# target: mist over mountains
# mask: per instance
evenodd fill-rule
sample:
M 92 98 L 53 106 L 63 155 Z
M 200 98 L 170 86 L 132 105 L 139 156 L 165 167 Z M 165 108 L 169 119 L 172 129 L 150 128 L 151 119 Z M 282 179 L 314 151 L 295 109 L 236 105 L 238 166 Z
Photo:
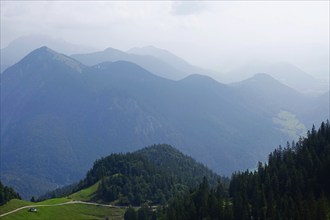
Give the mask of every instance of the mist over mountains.
M 329 83 L 325 80 L 317 79 L 303 71 L 303 70 L 294 65 L 287 62 L 270 63 L 260 62 L 251 62 L 250 64 L 244 65 L 239 66 L 235 69 L 230 70 L 228 73 L 222 75 L 217 76 L 217 79 L 223 82 L 230 83 L 237 82 L 251 77 L 257 73 L 265 73 L 273 77 L 282 83 L 302 93 L 309 94 L 317 96 L 329 90 Z
M 86 65 L 95 65 L 101 62 L 108 61 L 116 61 L 123 60 L 136 63 L 151 72 L 159 76 L 174 80 L 178 80 L 192 74 L 197 74 L 208 75 L 222 83 L 232 83 L 241 81 L 252 77 L 257 73 L 265 73 L 270 75 L 282 83 L 300 92 L 314 96 L 319 96 L 328 91 L 329 91 L 329 80 L 316 78 L 289 62 L 278 62 L 254 61 L 242 63 L 238 62 L 229 68 L 223 65 L 223 68 L 218 67 L 216 71 L 199 67 L 191 64 L 167 50 L 158 48 L 153 46 L 137 47 L 133 47 L 125 52 L 111 47 L 99 51 L 92 47 L 70 43 L 62 39 L 52 37 L 45 35 L 28 35 L 19 38 L 10 43 L 7 47 L 1 49 L 1 73 L 10 66 L 16 63 L 34 49 L 46 45 L 61 53 L 69 55 Z M 219 61 L 222 59 L 220 56 Z
M 266 155 L 280 143 L 298 137 L 305 132 L 305 128 L 318 123 L 329 116 L 329 93 L 316 97 L 309 97 L 283 84 L 266 74 L 259 74 L 247 80 L 235 84 L 225 85 L 205 75 L 189 74 L 188 69 L 199 71 L 202 70 L 166 53 L 159 55 L 139 55 L 127 53 L 110 48 L 97 53 L 66 56 L 44 46 L 33 51 L 17 63 L 5 70 L 1 76 L 1 178 L 3 182 L 15 188 L 26 198 L 78 180 L 82 177 L 95 159 L 116 152 L 124 152 L 136 150 L 157 143 L 165 143 L 170 144 L 208 166 L 221 175 L 229 175 L 233 171 L 254 167 L 257 160 L 265 160 Z M 177 78 L 188 76 L 180 80 L 167 79 L 164 70 L 171 70 L 173 75 L 178 70 Z M 135 53 L 144 52 L 134 48 Z M 169 63 L 172 58 L 178 62 Z M 152 48 L 153 53 L 159 50 Z
M 7 68 L 12 65 L 18 62 L 34 49 L 41 47 L 48 44 L 48 47 L 53 48 L 57 51 L 61 53 L 69 54 L 86 52 L 95 51 L 95 49 L 87 46 L 70 43 L 62 39 L 56 38 L 46 35 L 33 34 L 35 35 L 28 35 L 20 37 L 13 41 L 7 46 L 0 49 L 1 55 L 1 73 Z
M 103 51 L 93 53 L 89 54 L 75 54 L 71 57 L 77 60 L 86 65 L 90 66 L 98 64 L 104 62 L 109 61 L 113 62 L 118 61 L 126 61 L 135 63 L 139 65 L 149 71 L 159 76 L 170 79 L 177 80 L 189 75 L 189 73 L 187 73 L 170 65 L 163 61 L 155 57 L 148 55 L 143 55 L 129 54 L 119 50 L 111 48 L 108 48 Z

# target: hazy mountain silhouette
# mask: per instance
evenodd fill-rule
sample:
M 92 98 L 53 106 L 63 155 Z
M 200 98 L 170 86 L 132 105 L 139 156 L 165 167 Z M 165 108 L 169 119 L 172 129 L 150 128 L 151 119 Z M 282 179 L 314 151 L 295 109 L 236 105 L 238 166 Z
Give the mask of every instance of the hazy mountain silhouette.
M 95 65 L 102 62 L 110 61 L 114 62 L 115 61 L 127 61 L 132 62 L 159 76 L 169 79 L 176 80 L 181 79 L 187 76 L 192 73 L 186 71 L 185 69 L 180 69 L 170 63 L 167 62 L 154 56 L 148 55 L 139 55 L 130 53 L 126 53 L 122 51 L 112 48 L 108 48 L 103 51 L 93 53 L 85 54 L 75 54 L 71 56 L 75 59 L 78 60 L 86 65 Z
M 46 45 L 51 48 L 53 48 L 57 51 L 62 53 L 69 54 L 87 52 L 94 51 L 95 49 L 80 45 L 69 43 L 61 39 L 53 38 L 49 36 L 45 35 L 28 35 L 19 38 L 13 41 L 6 47 L 1 49 L 1 73 L 7 68 L 12 65 L 16 63 L 29 53 L 36 48 Z
M 308 74 L 299 68 L 289 63 L 283 62 L 271 64 L 259 62 L 260 63 L 253 63 L 246 65 L 241 66 L 220 77 L 219 80 L 226 82 L 236 82 L 251 77 L 257 73 L 265 73 L 271 76 L 282 83 L 303 93 L 307 93 L 319 95 L 329 89 L 327 85 L 319 80 Z
M 260 73 L 248 79 L 241 82 L 230 84 L 238 90 L 244 99 L 247 105 L 252 105 L 251 108 L 259 109 L 256 111 L 264 112 L 268 117 L 272 117 L 275 124 L 277 124 L 283 132 L 290 133 L 290 139 L 298 139 L 300 135 L 304 135 L 307 132 L 306 127 L 311 127 L 313 124 L 318 126 L 324 119 L 329 117 L 329 100 L 325 99 L 326 94 L 316 98 L 315 97 L 307 96 L 283 84 L 266 74 Z
M 295 90 L 281 83 L 268 74 L 259 73 L 248 79 L 244 80 L 240 82 L 231 84 L 231 85 L 239 90 L 246 97 L 247 101 L 256 105 L 259 103 L 263 103 L 263 107 L 267 108 L 264 110 L 269 111 L 277 112 L 284 109 L 296 112 L 300 110 L 306 109 L 306 100 L 310 100 L 313 98 L 307 97 Z M 280 97 L 282 98 L 275 98 Z
M 255 161 L 264 160 L 268 152 L 279 144 L 280 140 L 288 140 L 288 135 L 280 130 L 278 124 L 274 124 L 273 118 L 276 113 L 273 109 L 282 109 L 276 106 L 268 110 L 266 100 L 259 99 L 257 103 L 252 103 L 247 99 L 249 91 L 222 84 L 209 77 L 198 75 L 191 75 L 179 81 L 173 81 L 157 76 L 137 65 L 128 61 L 105 62 L 89 67 L 68 56 L 56 52 L 46 47 L 42 47 L 32 52 L 19 62 L 6 70 L 1 76 L 1 143 L 2 179 L 5 184 L 12 186 L 25 198 L 42 193 L 57 186 L 71 183 L 81 178 L 95 159 L 113 152 L 123 152 L 135 150 L 156 143 L 168 143 L 209 166 L 221 175 L 230 173 L 235 170 L 254 167 Z M 274 80 L 267 76 L 260 82 L 271 84 Z M 279 97 L 268 97 L 275 99 L 283 99 L 287 94 L 278 92 Z M 264 86 L 260 91 L 265 94 L 271 87 Z M 306 105 L 310 104 L 310 99 L 306 99 Z M 316 106 L 318 99 L 312 99 Z M 295 95 L 291 104 L 295 105 Z M 306 112 L 305 117 L 313 117 Z M 279 90 L 286 88 L 278 85 Z M 275 102 L 279 106 L 282 102 Z M 297 114 L 294 110 L 291 114 Z
M 189 63 L 183 59 L 170 52 L 169 51 L 152 46 L 147 46 L 145 47 L 136 47 L 131 49 L 126 52 L 129 53 L 141 55 L 150 55 L 162 60 L 163 61 L 169 64 L 177 69 L 186 73 L 193 74 L 208 74 L 212 71 L 206 70 L 196 66 L 194 66 Z

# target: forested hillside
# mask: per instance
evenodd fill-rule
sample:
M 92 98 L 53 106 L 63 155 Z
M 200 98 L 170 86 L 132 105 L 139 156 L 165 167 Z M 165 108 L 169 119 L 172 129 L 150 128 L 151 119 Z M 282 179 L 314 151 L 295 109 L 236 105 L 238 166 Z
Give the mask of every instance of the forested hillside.
M 194 159 L 184 154 L 170 145 L 164 144 L 154 145 L 144 148 L 135 152 L 140 155 L 146 158 L 158 168 L 163 172 L 173 177 L 175 182 L 184 184 L 189 187 L 195 187 L 202 182 L 204 176 L 206 177 L 212 186 L 216 186 L 219 180 L 225 184 L 229 186 L 229 178 L 221 177 L 215 173 L 203 164 L 198 162 Z
M 12 199 L 16 199 L 14 198 L 21 199 L 18 193 L 14 191 L 11 187 L 4 186 L 0 180 L 0 205 L 2 205 L 11 200 Z
M 155 204 L 164 204 L 166 200 L 170 197 L 172 192 L 174 189 L 174 182 L 167 176 L 163 174 L 158 170 L 153 165 L 140 155 L 128 153 L 126 154 L 114 154 L 96 161 L 92 169 L 88 172 L 86 177 L 81 186 L 83 187 L 90 186 L 100 181 L 98 189 L 94 199 L 101 200 L 107 202 L 112 202 L 116 201 L 117 204 L 124 205 L 139 205 L 149 201 Z
M 202 180 L 204 175 L 208 177 L 214 186 L 220 181 L 224 181 L 228 186 L 229 180 L 225 178 L 221 178 L 206 167 L 190 157 L 183 154 L 171 146 L 163 144 L 164 145 L 154 145 L 132 153 L 120 154 L 112 154 L 95 162 L 91 170 L 88 171 L 85 179 L 80 182 L 75 191 L 88 187 L 98 182 L 99 184 L 97 192 L 92 199 L 95 200 L 101 200 L 107 202 L 112 202 L 122 205 L 140 205 L 147 202 L 153 204 L 164 204 L 172 197 L 177 194 L 181 194 L 187 192 L 190 187 L 198 185 Z
M 314 128 L 307 133 L 307 138 L 302 138 L 296 143 L 289 144 L 284 148 L 280 147 L 270 154 L 266 164 L 259 163 L 257 171 L 248 171 L 234 173 L 232 177 L 229 189 L 229 194 L 222 190 L 221 184 L 216 190 L 209 187 L 206 178 L 199 187 L 189 193 L 184 197 L 174 199 L 168 207 L 159 216 L 164 219 L 235 219 L 239 220 L 246 219 L 295 219 L 299 220 L 304 219 L 329 219 L 330 215 L 330 177 L 329 173 L 330 167 L 330 125 L 328 120 L 326 123 L 323 122 L 318 130 Z

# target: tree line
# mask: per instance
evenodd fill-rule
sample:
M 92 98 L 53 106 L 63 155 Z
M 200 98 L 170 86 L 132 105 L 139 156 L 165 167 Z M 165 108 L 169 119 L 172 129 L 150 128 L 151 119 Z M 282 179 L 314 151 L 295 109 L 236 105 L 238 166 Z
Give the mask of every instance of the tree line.
M 21 199 L 20 195 L 16 192 L 10 187 L 3 185 L 1 181 L 0 182 L 0 205 L 2 205 L 6 203 L 12 199 Z
M 172 198 L 167 205 L 157 211 L 157 219 L 169 219 L 173 220 L 180 219 L 191 219 L 246 220 L 257 219 L 264 220 L 268 219 L 283 220 L 290 219 L 295 220 L 314 219 L 325 220 L 330 218 L 330 126 L 329 121 L 322 123 L 317 131 L 313 125 L 312 131 L 308 131 L 306 138 L 300 138 L 297 143 L 288 143 L 284 148 L 280 146 L 270 154 L 267 162 L 263 163 L 259 162 L 256 171 L 251 171 L 237 172 L 233 174 L 230 183 L 229 188 L 224 187 L 220 182 L 216 188 L 210 187 L 205 177 L 200 185 L 181 196 Z M 145 219 L 151 219 L 151 215 Z

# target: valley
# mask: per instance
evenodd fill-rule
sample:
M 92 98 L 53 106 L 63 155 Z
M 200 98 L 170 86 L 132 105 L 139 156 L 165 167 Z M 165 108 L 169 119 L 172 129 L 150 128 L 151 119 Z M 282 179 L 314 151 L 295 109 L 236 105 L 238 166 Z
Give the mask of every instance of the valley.
M 23 219 L 180 220 L 330 220 L 330 88 L 329 1 L 91 1 L 18 1 L 0 0 L 0 220 Z

